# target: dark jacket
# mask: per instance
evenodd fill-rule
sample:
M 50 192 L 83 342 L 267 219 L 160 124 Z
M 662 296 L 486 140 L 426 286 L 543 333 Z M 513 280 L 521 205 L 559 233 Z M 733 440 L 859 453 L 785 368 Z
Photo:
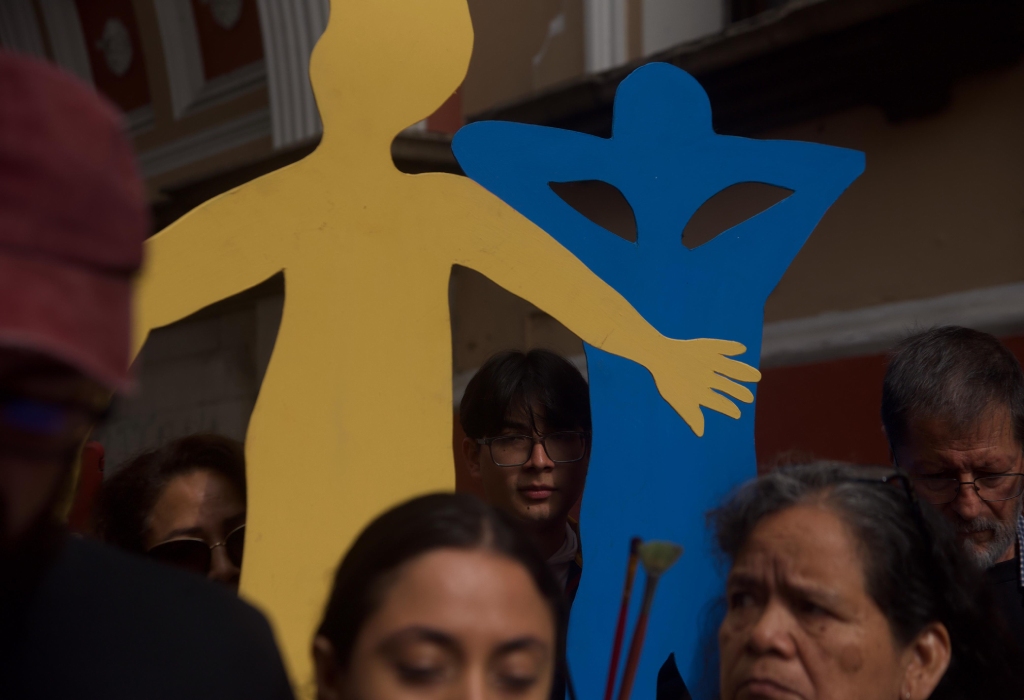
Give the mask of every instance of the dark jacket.
M 49 560 L 39 567 L 38 576 L 28 585 L 7 593 L 0 603 L 0 698 L 36 699 L 79 698 L 170 700 L 292 700 L 292 692 L 270 628 L 263 616 L 228 590 L 200 578 L 88 540 L 62 535 Z

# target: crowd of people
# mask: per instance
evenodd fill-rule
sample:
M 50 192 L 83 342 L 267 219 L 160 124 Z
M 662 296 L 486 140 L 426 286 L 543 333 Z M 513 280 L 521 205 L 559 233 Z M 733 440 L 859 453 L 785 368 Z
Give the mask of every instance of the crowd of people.
M 59 520 L 82 444 L 115 393 L 128 387 L 131 278 L 140 266 L 147 223 L 143 190 L 118 114 L 84 86 L 53 68 L 0 51 L 0 698 L 291 698 L 292 690 L 266 619 L 235 594 L 244 562 L 246 490 L 243 446 L 215 435 L 191 435 L 134 458 L 107 479 L 95 505 L 93 538 L 70 537 Z M 887 467 L 817 461 L 781 466 L 743 485 L 709 513 L 709 525 L 728 566 L 718 638 L 721 698 L 880 698 L 1024 698 L 1024 516 L 1024 373 L 1013 354 L 988 333 L 944 326 L 913 335 L 894 348 L 884 381 L 881 415 L 893 462 Z M 571 362 L 547 350 L 499 352 L 471 380 L 460 405 L 464 458 L 483 495 L 427 494 L 386 511 L 366 527 L 340 562 L 311 647 L 319 699 L 574 697 L 565 650 L 573 597 L 585 570 L 581 529 L 570 513 L 584 493 L 593 435 L 587 382 Z M 658 698 L 690 697 L 671 656 L 658 676 Z

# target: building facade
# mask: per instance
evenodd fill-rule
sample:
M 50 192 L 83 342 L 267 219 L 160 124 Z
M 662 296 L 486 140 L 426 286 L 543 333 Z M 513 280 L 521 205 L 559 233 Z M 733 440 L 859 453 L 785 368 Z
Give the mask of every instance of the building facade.
M 396 165 L 407 172 L 459 171 L 450 150 L 450 136 L 465 120 L 506 119 L 609 135 L 614 88 L 633 68 L 649 60 L 664 60 L 690 71 L 708 90 L 718 132 L 755 137 L 807 140 L 859 149 L 867 154 L 867 171 L 827 214 L 768 302 L 757 410 L 759 459 L 768 465 L 792 450 L 833 458 L 878 462 L 887 458 L 878 412 L 886 348 L 913 330 L 951 322 L 995 332 L 1024 358 L 1024 9 L 1010 0 L 730 0 L 524 0 L 515 3 L 468 0 L 477 39 L 468 74 L 460 90 L 433 115 L 397 136 L 392 149 Z M 158 230 L 210 197 L 301 157 L 315 148 L 321 128 L 305 66 L 329 13 L 327 0 L 5 0 L 0 5 L 0 45 L 52 60 L 91 83 L 123 109 L 140 158 Z M 97 433 L 112 465 L 176 436 L 210 430 L 243 439 L 280 319 L 286 283 L 279 277 L 152 335 L 138 361 L 139 392 L 120 402 L 110 422 Z M 470 376 L 491 353 L 507 348 L 550 347 L 584 366 L 581 342 L 554 319 L 471 270 L 455 268 L 450 283 L 455 405 Z M 679 236 L 691 248 L 776 202 L 787 192 L 749 182 L 712 197 Z M 602 183 L 574 183 L 557 191 L 568 203 L 615 234 L 636 238 L 636 228 L 627 201 Z

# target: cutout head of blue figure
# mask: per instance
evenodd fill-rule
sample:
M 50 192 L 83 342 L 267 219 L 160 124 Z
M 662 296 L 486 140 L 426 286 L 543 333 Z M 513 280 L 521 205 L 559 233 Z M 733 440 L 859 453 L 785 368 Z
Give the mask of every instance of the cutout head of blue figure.
M 864 169 L 863 153 L 824 145 L 791 141 L 766 141 L 720 135 L 713 132 L 709 100 L 697 81 L 677 67 L 654 63 L 639 68 L 621 83 L 615 101 L 611 139 L 545 127 L 498 122 L 479 122 L 466 126 L 455 136 L 453 151 L 466 174 L 545 230 L 623 296 L 661 333 L 672 338 L 716 338 L 742 342 L 748 350 L 740 359 L 756 366 L 760 352 L 764 302 L 824 213 Z M 593 447 L 581 518 L 581 537 L 586 554 L 582 583 L 573 606 L 568 654 L 582 697 L 600 696 L 615 623 L 615 611 L 631 536 L 682 543 L 687 553 L 661 582 L 634 691 L 635 697 L 653 697 L 657 670 L 672 651 L 695 698 L 712 697 L 718 677 L 713 633 L 719 623 L 722 582 L 705 530 L 704 516 L 732 487 L 756 474 L 752 409 L 743 410 L 738 421 L 709 411 L 703 437 L 698 437 L 659 395 L 649 372 L 631 362 L 586 345 L 593 417 Z M 698 209 L 716 193 L 744 181 L 791 189 L 792 195 L 691 250 L 682 244 L 682 229 Z M 632 243 L 593 223 L 560 198 L 549 182 L 605 181 L 622 192 L 636 214 L 637 240 Z

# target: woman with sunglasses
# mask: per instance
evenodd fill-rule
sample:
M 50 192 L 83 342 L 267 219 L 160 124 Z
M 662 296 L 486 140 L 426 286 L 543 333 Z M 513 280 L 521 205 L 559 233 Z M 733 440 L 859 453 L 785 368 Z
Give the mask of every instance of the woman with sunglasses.
M 101 539 L 123 548 L 199 574 L 237 589 L 244 545 L 246 510 L 245 462 L 242 444 L 218 435 L 194 435 L 176 440 L 162 448 L 139 455 L 106 480 L 98 498 L 93 529 Z
M 565 621 L 562 591 L 531 539 L 506 515 L 466 494 L 434 494 L 413 499 L 379 516 L 360 535 L 339 565 L 326 610 L 313 644 L 318 700 L 395 700 L 421 698 L 519 698 L 523 700 L 548 700 L 556 670 L 564 657 Z
M 1012 641 L 994 618 L 979 574 L 966 560 L 950 528 L 928 504 L 917 503 L 904 476 L 889 469 L 860 468 L 833 462 L 782 467 L 743 486 L 711 516 L 719 546 L 731 564 L 726 585 L 725 616 L 719 631 L 721 700 L 764 698 L 911 700 L 950 698 L 1020 698 L 1024 679 Z

